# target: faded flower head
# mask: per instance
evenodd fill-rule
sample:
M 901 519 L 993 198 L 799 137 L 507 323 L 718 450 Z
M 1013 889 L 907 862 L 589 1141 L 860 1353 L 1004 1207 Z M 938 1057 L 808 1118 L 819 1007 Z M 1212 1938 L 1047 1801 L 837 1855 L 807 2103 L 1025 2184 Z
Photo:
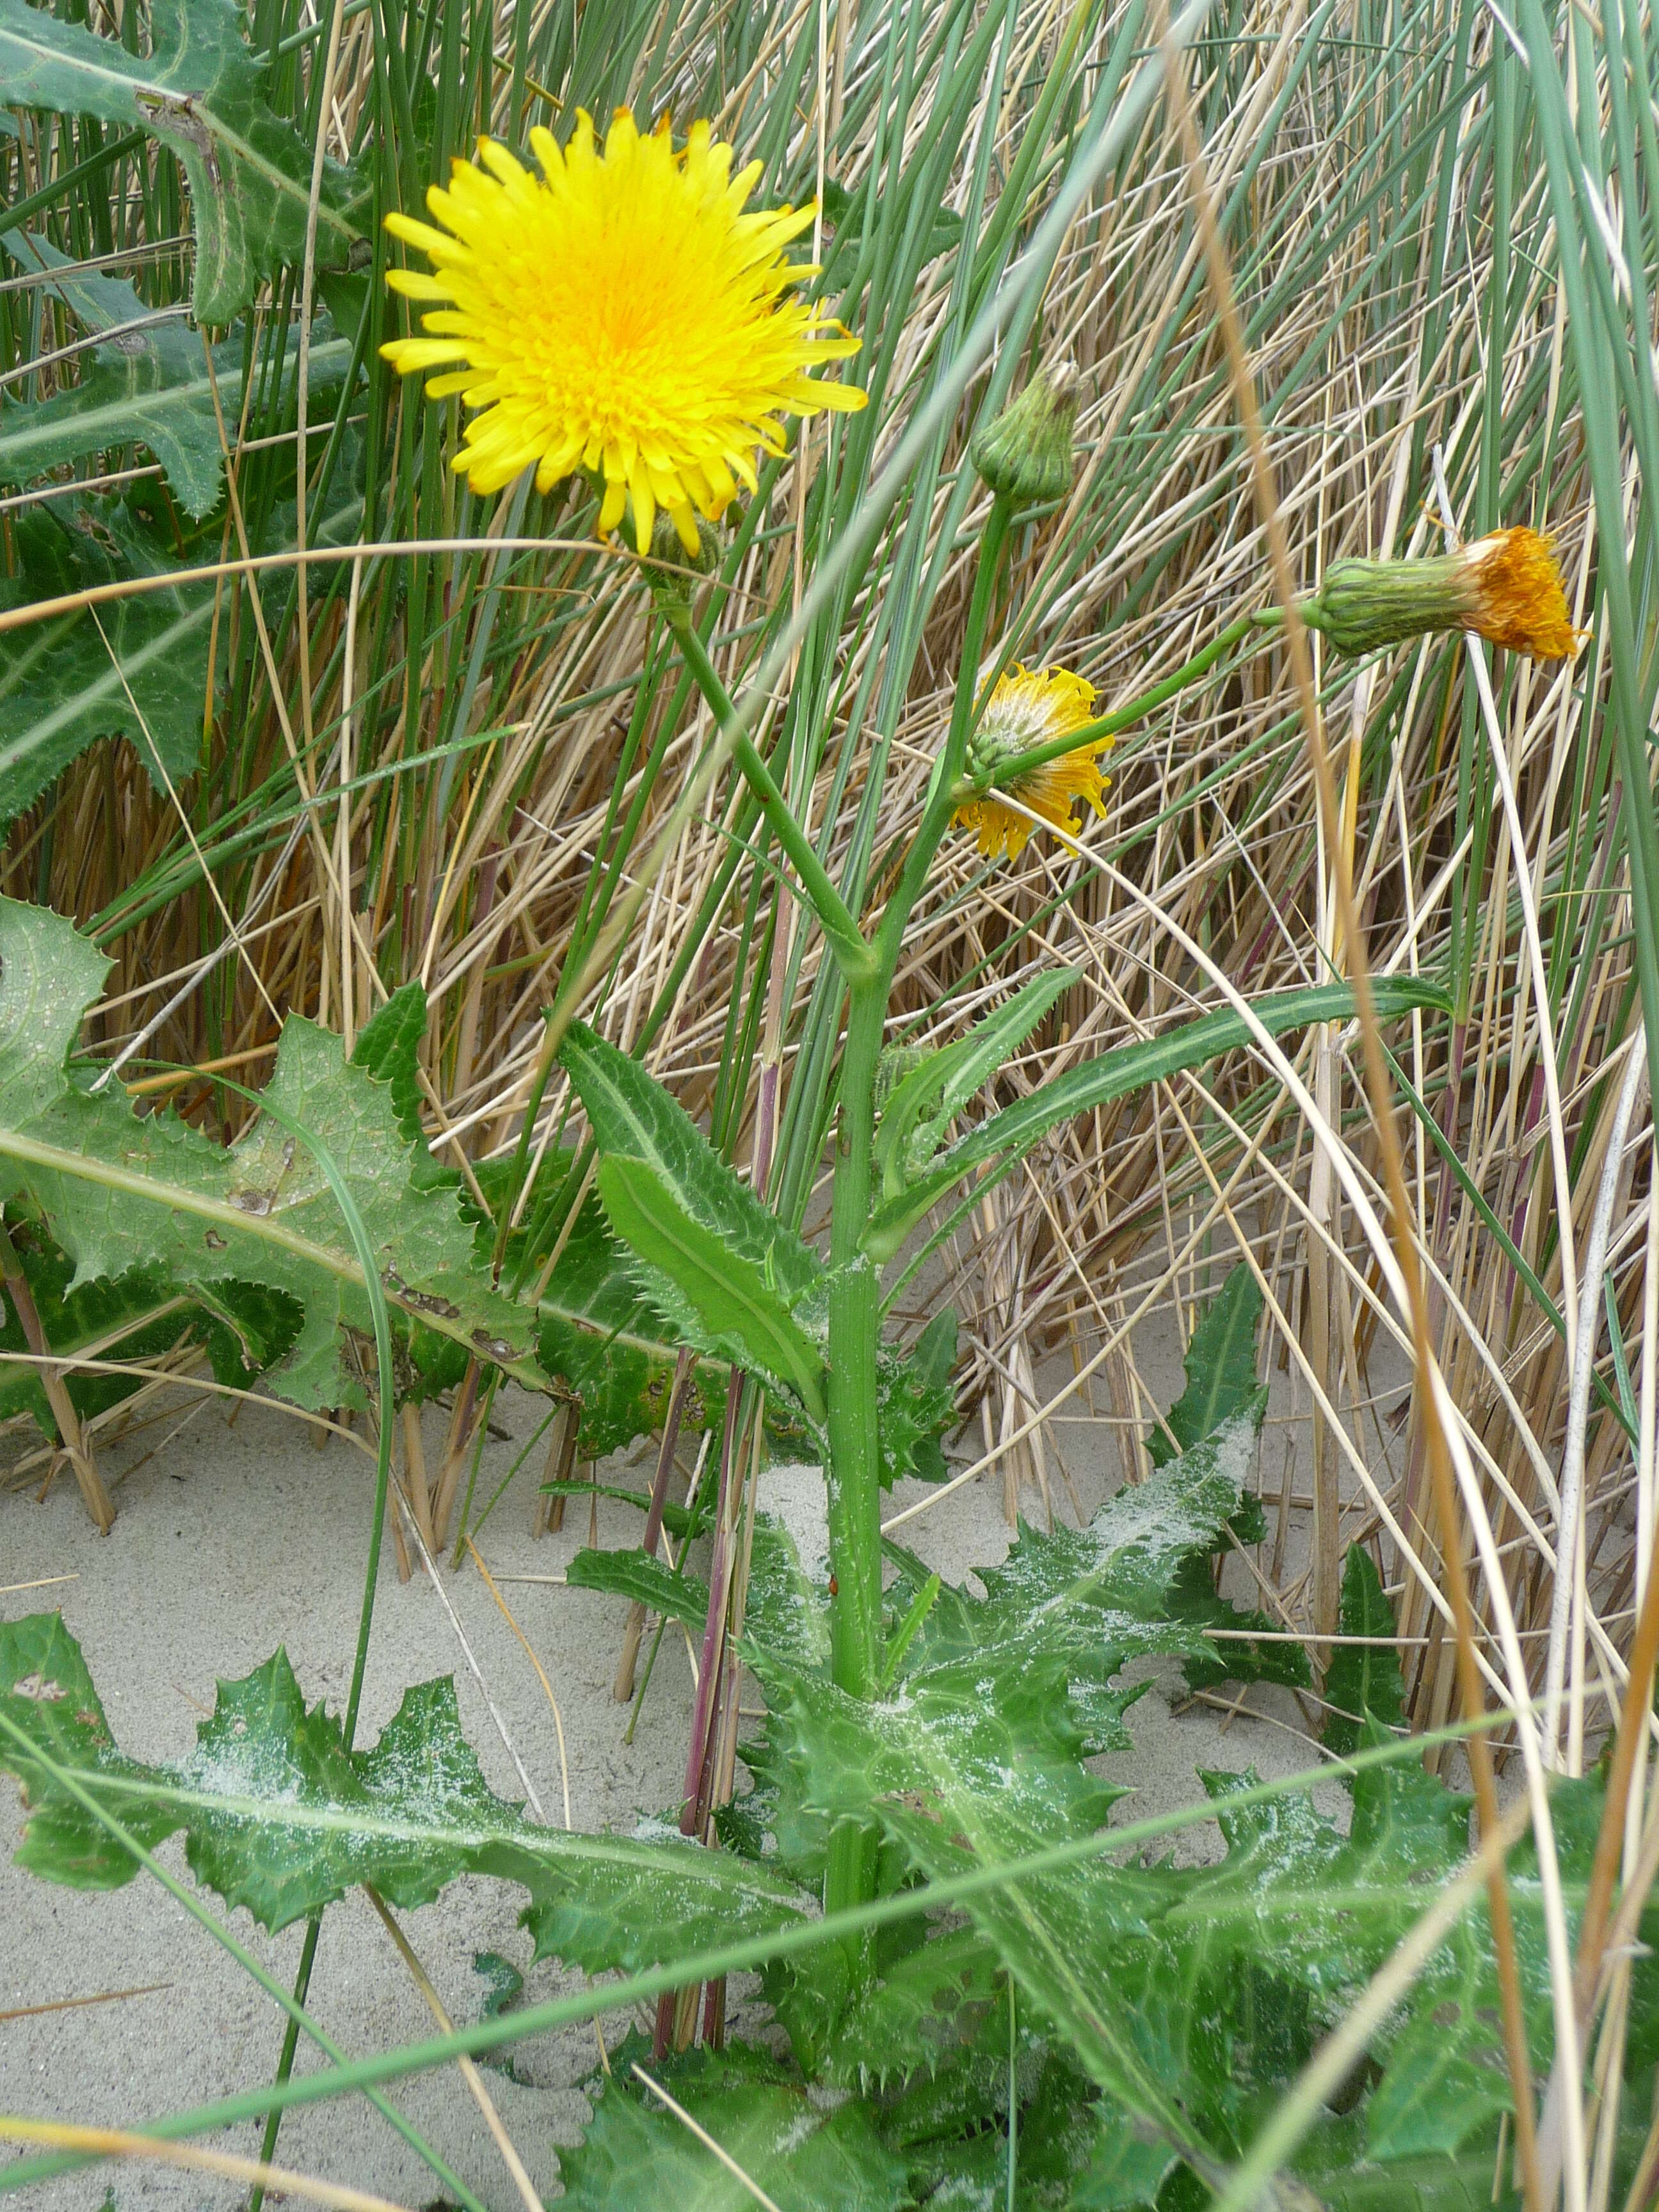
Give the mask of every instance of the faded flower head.
M 1001 791 L 988 786 L 1001 763 L 1087 726 L 1093 717 L 1094 687 L 1079 676 L 1064 669 L 1028 671 L 1016 665 L 997 684 L 969 748 L 968 769 L 975 781 L 987 787 L 957 806 L 954 825 L 976 831 L 981 855 L 1018 859 L 1032 833 L 1035 815 L 1069 838 L 1074 805 L 1081 798 L 1101 819 L 1108 781 L 1098 767 L 1099 757 L 1110 748 L 1110 738 L 1090 740 L 1028 770 Z
M 991 490 L 1022 506 L 1041 504 L 1063 497 L 1071 489 L 1073 473 L 1073 430 L 1077 408 L 1075 362 L 1066 360 L 1041 368 L 1014 401 L 973 437 L 969 453 L 977 472 Z
M 1584 635 L 1571 626 L 1560 574 L 1548 538 L 1523 526 L 1513 526 L 1474 541 L 1452 555 L 1401 561 L 1346 560 L 1332 564 L 1316 597 L 1302 605 L 1303 617 L 1344 654 L 1357 655 L 1439 630 L 1474 630 L 1492 643 L 1534 658 L 1551 661 L 1572 657 Z
M 386 228 L 428 257 L 434 273 L 389 270 L 392 288 L 434 307 L 421 319 L 427 336 L 390 342 L 381 352 L 401 374 L 441 368 L 426 388 L 434 398 L 459 393 L 474 414 L 452 464 L 481 495 L 500 489 L 533 465 L 540 490 L 580 469 L 603 482 L 599 530 L 614 531 L 630 503 L 637 550 L 647 551 L 658 508 L 666 511 L 687 553 L 697 551 L 696 513 L 716 520 L 743 484 L 755 490 L 754 449 L 784 452 L 783 416 L 862 408 L 864 392 L 811 379 L 809 368 L 855 353 L 860 343 L 838 323 L 787 295 L 817 270 L 787 260 L 783 247 L 812 222 L 814 207 L 743 211 L 761 173 L 758 161 L 732 175 L 732 152 L 698 121 L 677 153 L 666 122 L 643 137 L 627 109 L 617 110 L 601 149 L 586 112 L 564 149 L 543 128 L 531 132 L 539 178 L 491 139 L 479 140 L 477 165 L 455 161 L 448 189 L 430 188 L 427 206 L 442 229 L 392 213 Z

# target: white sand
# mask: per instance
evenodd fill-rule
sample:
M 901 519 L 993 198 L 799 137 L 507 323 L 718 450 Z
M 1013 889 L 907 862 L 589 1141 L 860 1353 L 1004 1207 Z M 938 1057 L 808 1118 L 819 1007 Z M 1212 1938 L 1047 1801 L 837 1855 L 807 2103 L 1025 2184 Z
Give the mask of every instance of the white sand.
M 343 1705 L 354 1650 L 374 1462 L 337 1440 L 319 1452 L 290 1418 L 256 1405 L 231 1425 L 213 1406 L 117 1488 L 120 1518 L 108 1540 L 96 1538 L 66 1475 L 45 1501 L 0 1492 L 0 1584 L 72 1574 L 60 1587 L 0 1596 L 5 1619 L 58 1606 L 82 1644 L 122 1749 L 149 1760 L 183 1756 L 222 1677 L 245 1675 L 284 1643 L 308 1699 Z M 153 1993 L 0 2023 L 0 2112 L 124 2126 L 262 2084 L 273 2074 L 283 2025 L 274 2005 L 179 1905 L 144 1875 L 112 1894 L 84 1893 L 39 1881 L 0 1858 L 0 2013 L 161 1983 Z M 670 1630 L 631 1748 L 611 1690 L 623 1617 L 618 1601 L 565 1587 L 510 1584 L 504 1590 L 542 1657 L 562 1710 L 574 1824 L 599 1829 L 679 1804 L 690 1679 L 684 1639 Z M 1196 1708 L 1176 1718 L 1157 1686 L 1132 1711 L 1137 1753 L 1108 1767 L 1139 1793 L 1120 1820 L 1193 1802 L 1199 1765 L 1287 1772 L 1313 1762 L 1293 1699 L 1258 1689 L 1251 1699 L 1291 1728 Z M 464 1724 L 494 1788 L 515 1801 L 524 1793 L 436 1595 L 422 1574 L 402 1587 L 386 1545 L 359 1740 L 371 1741 L 410 1682 L 453 1672 Z M 432 2033 L 432 2018 L 364 1895 L 356 1892 L 326 1913 L 310 2001 L 315 2016 L 351 2055 L 381 2050 Z M 522 1893 L 502 1884 L 465 1879 L 404 1923 L 444 2003 L 458 2023 L 478 2018 L 488 1990 L 471 1959 L 490 1949 L 526 1966 L 530 1942 L 516 1924 Z M 281 2161 L 422 2208 L 440 2193 L 434 2176 L 364 2102 L 343 2099 L 289 2115 L 277 2151 Z M 580 2087 L 597 2063 L 592 2027 L 517 2045 L 517 2081 L 494 2069 L 484 2077 L 537 2186 L 555 2191 L 555 2146 L 576 2137 L 588 2109 Z M 477 1574 L 468 1568 L 445 1583 L 505 1725 L 552 1820 L 562 1813 L 559 1745 L 542 1687 Z M 112 2185 L 118 2212 L 203 2212 L 241 2201 L 237 2185 L 206 2176 L 131 2164 L 83 2172 L 27 2194 L 28 2212 L 97 2212 Z M 394 2085 L 398 2105 L 492 2208 L 519 2202 L 474 2105 L 454 2069 Z M 954 1580 L 1005 1551 L 1000 1479 L 983 1476 L 904 1531 L 905 1540 Z M 497 1573 L 554 1575 L 588 1536 L 586 1505 L 573 1505 L 563 1533 L 534 1542 L 529 1529 L 539 1446 L 485 1531 L 482 1549 Z M 1060 1445 L 1090 1511 L 1118 1479 L 1118 1453 L 1105 1428 L 1061 1428 Z M 302 1929 L 269 1940 L 239 1911 L 234 1931 L 286 1984 L 292 1983 Z M 816 1480 L 798 1471 L 769 1480 L 769 1498 L 809 1539 Z M 609 1545 L 638 1541 L 640 1516 L 602 1500 L 599 1538 Z M 166 1425 L 103 1455 L 112 1480 L 149 1451 Z M 576 1982 L 545 1964 L 526 1973 L 526 1998 L 538 2001 Z M 1180 1386 L 1175 1361 L 1146 1357 L 1140 1361 L 1166 1405 Z M 541 1408 L 525 1398 L 506 1403 L 501 1423 L 526 1437 Z M 488 1446 L 480 1497 L 507 1471 L 513 1446 Z M 213 2141 L 253 2156 L 258 2132 L 250 2124 Z M 1267 1486 L 1276 1493 L 1281 1446 L 1273 1443 Z M 15 1819 L 14 1786 L 0 1779 L 0 1805 Z M 175 1839 L 161 1857 L 182 1875 L 183 1851 Z M 441 1434 L 436 1413 L 428 1414 L 428 1454 Z

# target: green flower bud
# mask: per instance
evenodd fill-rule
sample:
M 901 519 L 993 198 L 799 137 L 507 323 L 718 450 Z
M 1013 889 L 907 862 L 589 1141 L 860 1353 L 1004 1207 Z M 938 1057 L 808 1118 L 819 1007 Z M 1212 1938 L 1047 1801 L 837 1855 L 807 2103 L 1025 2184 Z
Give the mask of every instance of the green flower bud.
M 1022 392 L 991 423 L 975 433 L 970 446 L 971 460 L 983 482 L 995 493 L 1023 507 L 1058 501 L 1070 490 L 1073 476 L 1073 431 L 1077 409 L 1077 368 L 1070 359 L 1041 368 Z
M 649 553 L 641 562 L 642 572 L 655 599 L 665 613 L 687 613 L 699 580 L 717 568 L 725 549 L 720 533 L 701 516 L 696 518 L 698 544 L 696 553 L 689 551 L 682 541 L 677 524 L 665 510 L 659 508 L 653 521 Z M 624 528 L 632 533 L 631 512 L 625 519 Z

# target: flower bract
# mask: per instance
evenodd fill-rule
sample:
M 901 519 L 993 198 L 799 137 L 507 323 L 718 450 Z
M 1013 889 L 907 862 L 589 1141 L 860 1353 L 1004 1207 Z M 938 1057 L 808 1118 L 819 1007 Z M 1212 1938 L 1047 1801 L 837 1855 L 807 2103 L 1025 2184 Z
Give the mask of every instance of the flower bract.
M 1103 795 L 1109 783 L 1097 763 L 1112 740 L 1096 738 L 1031 768 L 1000 790 L 990 784 L 999 765 L 1085 727 L 1093 719 L 1094 687 L 1079 675 L 1063 669 L 1029 671 L 1016 665 L 996 685 L 969 749 L 969 771 L 984 787 L 957 806 L 954 824 L 976 831 L 981 856 L 1018 858 L 1032 832 L 1035 817 L 1069 837 L 1076 801 L 1084 799 L 1098 819 L 1104 817 Z
M 434 398 L 457 393 L 474 410 L 453 464 L 481 495 L 501 489 L 533 465 L 540 489 L 580 469 L 603 482 L 599 530 L 614 531 L 629 504 L 638 550 L 647 551 L 658 508 L 668 512 L 688 552 L 697 549 L 696 513 L 715 520 L 743 485 L 756 489 L 755 450 L 785 451 L 784 416 L 862 407 L 863 392 L 809 377 L 809 368 L 854 353 L 860 341 L 790 290 L 817 270 L 787 259 L 783 248 L 813 222 L 813 206 L 744 211 L 761 173 L 757 161 L 732 174 L 732 152 L 698 121 L 678 152 L 666 126 L 642 137 L 628 110 L 617 110 L 601 146 L 585 112 L 566 148 L 541 128 L 531 133 L 539 177 L 492 140 L 480 140 L 477 164 L 455 162 L 448 188 L 431 187 L 427 206 L 439 228 L 393 213 L 386 228 L 428 258 L 433 271 L 390 270 L 392 288 L 429 306 L 420 336 L 390 342 L 381 351 L 400 373 L 441 370 L 426 386 Z

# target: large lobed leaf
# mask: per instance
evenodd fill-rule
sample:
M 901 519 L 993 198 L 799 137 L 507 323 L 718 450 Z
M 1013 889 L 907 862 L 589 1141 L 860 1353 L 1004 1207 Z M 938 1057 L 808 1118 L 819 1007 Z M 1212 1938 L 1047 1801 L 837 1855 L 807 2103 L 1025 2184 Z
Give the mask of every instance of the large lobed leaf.
M 299 1315 L 291 1300 L 253 1284 L 217 1285 L 210 1303 L 183 1297 L 155 1272 L 138 1267 L 112 1280 L 96 1277 L 70 1290 L 74 1265 L 45 1239 L 23 1243 L 18 1254 L 49 1348 L 64 1360 L 94 1359 L 131 1366 L 192 1343 L 205 1350 L 219 1382 L 242 1386 L 280 1359 L 297 1334 Z M 46 1435 L 57 1441 L 58 1428 L 17 1315 L 9 1298 L 0 1334 L 0 1350 L 15 1356 L 0 1365 L 0 1419 L 27 1411 Z M 121 1401 L 143 1387 L 144 1376 L 70 1367 L 62 1377 L 78 1416 L 88 1419 Z
M 78 1645 L 54 1614 L 0 1626 L 0 1764 L 21 1783 L 27 1815 L 17 1863 L 47 1879 L 91 1890 L 119 1887 L 138 1864 L 50 1770 L 64 1770 L 146 1848 L 182 1830 L 191 1873 L 271 1931 L 308 1916 L 362 1881 L 409 1908 L 431 1900 L 459 1874 L 483 1874 L 517 1883 L 530 1893 L 523 1917 L 540 1955 L 555 1955 L 592 1971 L 645 1968 L 693 1947 L 797 1925 L 811 1902 L 775 1871 L 670 1838 L 591 1836 L 538 1826 L 491 1792 L 460 1729 L 453 1682 L 447 1677 L 411 1687 L 372 1749 L 345 1752 L 338 1723 L 319 1705 L 309 1711 L 283 1650 L 242 1681 L 224 1683 L 191 1757 L 176 1765 L 144 1765 L 118 1751 Z
M 147 57 L 20 0 L 0 0 L 0 80 L 9 102 L 96 118 L 125 130 L 142 128 L 179 155 L 189 183 L 196 246 L 193 313 L 203 325 L 228 325 L 280 260 L 298 260 L 304 252 L 313 150 L 293 125 L 274 114 L 264 97 L 265 68 L 245 42 L 241 11 L 229 0 L 155 0 L 149 15 L 151 51 Z M 340 263 L 362 229 L 355 179 L 331 161 L 325 164 L 315 246 L 319 265 Z
M 198 521 L 216 506 L 222 495 L 223 451 L 213 393 L 216 380 L 228 423 L 238 420 L 245 362 L 240 343 L 213 348 L 211 372 L 202 336 L 184 320 L 184 309 L 152 310 L 126 280 L 82 268 L 41 234 L 17 231 L 0 241 L 0 247 L 21 270 L 44 276 L 43 293 L 64 303 L 84 331 L 104 340 L 79 352 L 79 380 L 41 401 L 9 406 L 0 424 L 0 483 L 23 485 L 52 470 L 115 447 L 142 443 L 156 456 L 182 511 Z M 314 331 L 307 373 L 313 400 L 338 389 L 349 367 L 353 347 L 324 328 Z M 279 380 L 289 368 L 280 345 L 265 371 Z
M 198 770 L 208 702 L 209 652 L 214 601 L 212 588 L 191 583 L 186 568 L 165 586 L 110 602 L 98 611 L 62 614 L 0 634 L 0 824 L 28 806 L 88 746 L 103 737 L 126 737 L 157 789 L 185 782 Z M 134 523 L 125 502 L 100 498 L 79 503 L 67 515 L 26 511 L 15 524 L 20 575 L 0 587 L 0 605 L 13 607 L 131 577 L 160 574 L 175 565 Z
M 220 542 L 193 541 L 182 564 L 152 487 L 140 484 L 124 497 L 94 495 L 21 512 L 12 526 L 18 573 L 0 581 L 0 608 L 13 609 L 114 583 L 165 576 L 166 582 L 89 607 L 38 618 L 0 634 L 0 827 L 29 805 L 86 749 L 101 738 L 125 737 L 158 791 L 181 785 L 198 773 L 210 711 L 210 643 L 216 595 L 214 584 L 194 576 L 193 564 L 217 561 Z M 0 430 L 0 482 L 14 466 L 46 465 L 43 447 L 25 449 L 33 409 L 14 411 L 4 421 L 25 420 L 19 447 Z M 362 500 L 356 495 L 315 523 L 313 543 L 340 544 L 361 526 Z M 70 410 L 60 421 L 63 457 L 88 451 L 106 425 L 81 420 Z M 282 538 L 277 526 L 267 532 L 262 550 Z
M 373 1313 L 348 1218 L 313 1147 L 326 1150 L 362 1223 L 388 1302 L 403 1314 L 534 1385 L 534 1316 L 494 1291 L 476 1265 L 471 1238 L 450 1188 L 417 1172 L 423 1158 L 404 1141 L 388 1086 L 343 1057 L 338 1040 L 296 1016 L 285 1025 L 263 1114 L 228 1149 L 168 1113 L 137 1116 L 118 1089 L 83 1090 L 66 1074 L 67 1056 L 107 964 L 61 917 L 11 901 L 0 901 L 0 1194 L 23 1194 L 76 1265 L 76 1281 L 116 1278 L 139 1266 L 210 1306 L 222 1285 L 255 1282 L 292 1298 L 304 1315 L 297 1338 L 271 1384 L 295 1404 L 328 1407 L 363 1402 L 349 1340 L 371 1333 Z

